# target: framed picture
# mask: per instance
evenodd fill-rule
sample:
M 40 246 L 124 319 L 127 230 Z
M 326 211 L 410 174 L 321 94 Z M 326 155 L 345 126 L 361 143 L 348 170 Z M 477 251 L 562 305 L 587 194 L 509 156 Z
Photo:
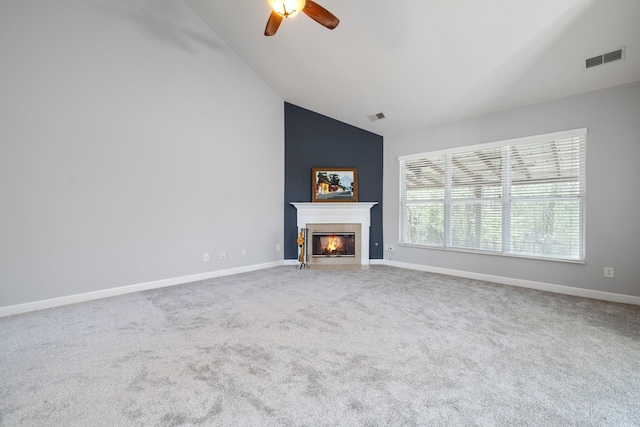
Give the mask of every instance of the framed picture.
M 358 185 L 357 168 L 312 168 L 312 202 L 358 202 Z

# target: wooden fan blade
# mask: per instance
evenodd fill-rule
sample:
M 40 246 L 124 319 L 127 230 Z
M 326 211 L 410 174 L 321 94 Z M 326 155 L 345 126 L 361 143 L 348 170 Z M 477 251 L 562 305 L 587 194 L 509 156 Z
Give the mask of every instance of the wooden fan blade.
M 275 35 L 282 21 L 283 17 L 273 10 L 270 15 L 267 23 L 265 29 L 264 36 L 271 36 Z
M 310 0 L 306 0 L 306 4 L 303 10 L 304 13 L 315 21 L 329 29 L 333 29 L 340 23 L 339 19 L 330 12 L 321 6 L 314 2 Z

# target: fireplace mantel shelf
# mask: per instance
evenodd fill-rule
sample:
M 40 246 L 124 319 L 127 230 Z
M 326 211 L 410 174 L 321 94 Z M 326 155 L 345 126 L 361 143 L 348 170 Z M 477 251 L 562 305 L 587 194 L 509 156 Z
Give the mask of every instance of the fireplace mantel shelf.
M 291 202 L 289 203 L 297 208 L 297 224 L 298 228 L 306 228 L 307 224 L 328 223 L 355 223 L 361 225 L 361 265 L 368 265 L 369 261 L 369 243 L 370 209 L 379 202 Z
M 342 211 L 351 210 L 368 212 L 373 206 L 378 204 L 378 202 L 291 202 L 292 205 L 295 206 L 298 211 L 305 210 L 311 210 Z
M 303 209 L 356 209 L 369 210 L 375 205 L 379 202 L 290 202 L 291 205 L 295 206 L 298 210 Z

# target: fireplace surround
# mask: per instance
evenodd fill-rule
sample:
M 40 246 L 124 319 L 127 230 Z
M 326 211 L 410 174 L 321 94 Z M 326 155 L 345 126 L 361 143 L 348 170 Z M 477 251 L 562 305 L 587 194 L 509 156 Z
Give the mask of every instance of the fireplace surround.
M 310 265 L 344 264 L 369 265 L 370 209 L 378 202 L 337 202 L 327 203 L 316 202 L 312 203 L 306 202 L 290 202 L 297 210 L 297 223 L 298 229 L 309 228 L 308 239 L 312 240 L 312 232 L 321 233 L 333 233 L 338 232 L 355 233 L 355 255 L 351 257 L 317 257 L 309 256 Z

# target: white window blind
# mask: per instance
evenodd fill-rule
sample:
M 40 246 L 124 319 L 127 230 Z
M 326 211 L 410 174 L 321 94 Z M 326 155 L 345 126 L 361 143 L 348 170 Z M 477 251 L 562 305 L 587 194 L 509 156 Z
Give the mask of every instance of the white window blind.
M 400 158 L 401 204 L 401 243 L 441 248 L 477 251 L 500 254 L 580 261 L 584 261 L 584 209 L 586 128 L 570 131 L 550 134 L 433 153 L 427 153 Z

